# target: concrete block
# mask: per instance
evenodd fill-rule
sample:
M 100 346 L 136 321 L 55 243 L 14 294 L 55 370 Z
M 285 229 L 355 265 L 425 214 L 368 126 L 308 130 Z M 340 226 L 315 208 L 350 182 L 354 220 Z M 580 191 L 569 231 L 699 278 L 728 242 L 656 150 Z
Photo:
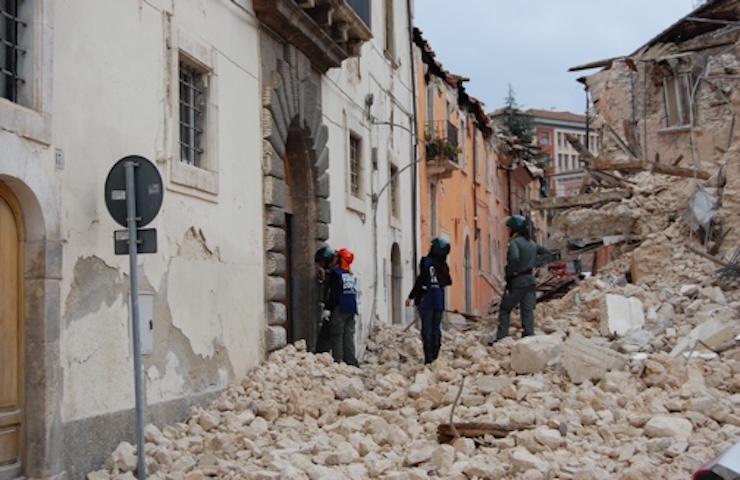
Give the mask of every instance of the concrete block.
M 639 299 L 632 297 L 628 298 L 620 295 L 612 294 L 608 294 L 601 298 L 600 307 L 601 318 L 600 323 L 600 331 L 602 335 L 607 336 L 615 334 L 621 336 L 625 335 L 628 331 L 639 329 L 643 327 L 645 323 L 645 317 L 642 303 Z
M 614 370 L 621 370 L 627 365 L 627 358 L 619 353 L 596 344 L 577 334 L 571 334 L 563 346 L 562 358 L 560 364 L 566 371 L 572 382 L 579 384 L 588 379 L 597 380 L 604 378 L 607 372 Z
M 557 363 L 560 358 L 562 344 L 562 340 L 557 337 L 545 335 L 535 335 L 524 338 L 516 343 L 511 350 L 511 367 L 516 373 L 521 374 L 537 373 L 542 371 L 549 365 Z
M 688 335 L 677 342 L 674 348 L 671 352 L 671 356 L 677 356 L 682 354 L 695 348 L 699 351 L 706 351 L 706 346 L 711 348 L 732 340 L 740 331 L 740 325 L 728 309 L 726 314 L 721 314 L 702 323 L 693 329 Z

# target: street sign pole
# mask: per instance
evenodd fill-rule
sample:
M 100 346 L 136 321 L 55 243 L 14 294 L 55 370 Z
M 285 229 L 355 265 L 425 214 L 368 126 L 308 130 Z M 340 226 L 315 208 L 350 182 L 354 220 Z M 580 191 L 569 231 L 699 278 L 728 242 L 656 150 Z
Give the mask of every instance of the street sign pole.
M 157 168 L 150 160 L 138 155 L 129 155 L 117 161 L 111 169 L 106 179 L 104 191 L 106 207 L 116 223 L 128 229 L 114 232 L 114 251 L 116 255 L 128 254 L 130 259 L 130 298 L 132 346 L 134 360 L 135 406 L 138 459 L 138 480 L 146 479 L 146 470 L 144 436 L 144 412 L 145 403 L 142 381 L 142 359 L 140 315 L 139 309 L 137 253 L 157 253 L 156 229 L 142 229 L 155 218 L 162 204 L 163 188 L 161 176 Z
M 138 456 L 138 479 L 142 480 L 146 478 L 146 469 L 144 445 L 143 404 L 141 355 L 140 336 L 138 287 L 137 244 L 137 222 L 136 205 L 135 174 L 136 162 L 126 160 L 125 165 L 127 213 L 127 220 L 129 237 L 130 279 L 132 320 L 133 340 L 134 372 L 136 407 L 137 448 Z

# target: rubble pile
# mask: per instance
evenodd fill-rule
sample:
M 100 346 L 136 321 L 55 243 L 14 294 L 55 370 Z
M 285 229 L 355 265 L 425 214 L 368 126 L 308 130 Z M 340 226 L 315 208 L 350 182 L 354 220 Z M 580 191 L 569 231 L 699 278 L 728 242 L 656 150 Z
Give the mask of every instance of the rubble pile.
M 619 202 L 602 205 L 597 208 L 573 208 L 557 213 L 552 225 L 557 229 L 555 235 L 561 242 L 568 238 L 581 237 L 598 237 L 610 235 L 645 235 L 662 231 L 668 228 L 674 227 L 687 207 L 688 199 L 697 182 L 686 178 L 656 175 L 649 172 L 641 172 L 624 179 L 630 189 L 630 197 Z M 689 231 L 685 224 L 680 223 L 684 235 Z
M 740 267 L 727 261 L 739 255 L 726 246 L 718 257 L 701 252 L 702 239 L 681 219 L 696 179 L 656 176 L 645 172 L 623 179 L 632 185 L 630 198 L 589 209 L 569 209 L 555 217 L 565 235 L 624 235 L 624 241 L 615 245 L 609 266 L 581 281 L 562 298 L 536 305 L 537 335 L 521 339 L 515 327 L 513 336 L 488 346 L 495 329 L 495 317 L 471 322 L 454 314 L 447 318 L 440 357 L 431 365 L 424 366 L 419 330 L 379 324 L 367 343 L 360 369 L 333 362 L 328 354 L 313 355 L 302 341 L 273 353 L 246 378 L 231 386 L 207 408 L 194 408 L 181 424 L 145 427 L 148 478 L 178 480 L 225 479 L 567 479 L 578 480 L 610 478 L 627 480 L 689 478 L 692 472 L 740 439 Z M 134 479 L 137 466 L 136 448 L 124 441 L 110 456 L 103 469 L 88 474 L 90 480 Z M 728 188 L 719 212 L 728 228 L 734 227 L 727 213 L 737 206 L 736 189 Z
M 623 273 L 631 261 L 622 257 L 597 276 L 583 281 L 563 298 L 537 306 L 539 334 L 525 339 L 511 338 L 487 346 L 493 326 L 484 321 L 468 323 L 462 330 L 457 322 L 447 322 L 440 359 L 424 367 L 418 330 L 380 324 L 369 341 L 360 369 L 333 362 L 328 354 L 313 355 L 302 341 L 274 353 L 240 383 L 232 385 L 206 409 L 194 408 L 184 423 L 145 427 L 148 478 L 193 480 L 209 478 L 256 479 L 425 479 L 505 479 L 688 478 L 694 470 L 740 439 L 740 349 L 737 343 L 740 290 L 721 290 L 716 284 L 716 264 L 679 247 L 666 252 L 665 269 L 653 273 L 656 279 L 640 284 L 627 283 Z M 111 455 L 104 469 L 88 474 L 90 480 L 135 478 L 136 448 L 124 441 Z M 461 436 L 441 443 L 436 435 L 441 424 L 472 422 L 502 426 L 508 435 Z M 609 328 L 624 327 L 622 303 L 644 314 L 622 335 L 611 335 Z M 631 253 L 639 256 L 646 242 Z M 711 327 L 697 333 L 709 321 Z

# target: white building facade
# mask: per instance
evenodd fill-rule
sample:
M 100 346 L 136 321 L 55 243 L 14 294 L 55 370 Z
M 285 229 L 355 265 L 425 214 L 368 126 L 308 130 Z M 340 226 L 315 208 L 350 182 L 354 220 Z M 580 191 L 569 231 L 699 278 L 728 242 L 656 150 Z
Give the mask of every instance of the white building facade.
M 325 19 L 327 1 L 302 9 L 295 0 L 96 0 L 8 0 L 0 5 L 7 22 L 3 35 L 14 51 L 2 59 L 0 118 L 0 343 L 0 478 L 84 478 L 122 439 L 133 443 L 135 397 L 130 317 L 129 256 L 113 254 L 113 231 L 124 229 L 108 214 L 103 187 L 112 166 L 122 157 L 139 154 L 153 162 L 162 177 L 163 205 L 149 227 L 157 230 L 157 252 L 138 255 L 138 289 L 151 307 L 152 326 L 141 333 L 148 345 L 142 356 L 146 422 L 161 424 L 184 419 L 190 406 L 205 404 L 263 360 L 270 351 L 302 338 L 313 346 L 318 302 L 312 254 L 323 242 L 351 248 L 357 256 L 353 267 L 361 281 L 361 306 L 357 336 L 359 352 L 374 322 L 403 321 L 402 296 L 413 284 L 415 255 L 410 172 L 402 168 L 413 160 L 413 94 L 408 35 L 409 2 L 343 2 Z M 280 28 L 279 19 L 293 19 Z
M 535 131 L 535 141 L 550 158 L 550 163 L 546 167 L 546 174 L 549 181 L 549 196 L 560 197 L 573 195 L 579 192 L 584 174 L 578 151 L 567 141 L 566 135 L 572 135 L 593 154 L 597 155 L 599 148 L 600 136 L 593 128 L 589 128 L 586 116 L 567 112 L 530 109 L 527 113 L 531 114 Z

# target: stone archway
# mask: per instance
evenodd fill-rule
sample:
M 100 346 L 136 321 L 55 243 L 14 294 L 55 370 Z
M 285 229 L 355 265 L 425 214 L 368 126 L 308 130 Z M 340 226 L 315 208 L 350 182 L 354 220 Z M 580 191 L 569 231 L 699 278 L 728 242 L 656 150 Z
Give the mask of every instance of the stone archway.
M 20 314 L 23 324 L 23 409 L 25 413 L 22 434 L 23 478 L 46 478 L 63 473 L 63 461 L 65 453 L 65 440 L 61 416 L 62 394 L 62 375 L 60 356 L 61 316 L 59 299 L 62 274 L 62 245 L 60 241 L 59 216 L 51 184 L 33 154 L 13 138 L 8 142 L 10 154 L 0 159 L 0 187 L 4 201 L 12 204 L 21 229 L 22 242 L 19 260 L 23 266 L 20 289 L 22 293 Z M 7 475 L 16 478 L 13 471 L 0 469 L 0 480 Z
M 319 296 L 319 290 L 314 277 L 313 254 L 320 244 L 328 239 L 328 226 L 330 221 L 329 190 L 329 152 L 327 147 L 328 129 L 322 123 L 320 74 L 312 68 L 309 60 L 292 45 L 283 45 L 277 49 L 275 39 L 263 38 L 263 64 L 276 66 L 263 78 L 262 112 L 263 122 L 263 176 L 265 235 L 265 277 L 266 347 L 269 352 L 300 339 L 306 339 L 310 349 L 314 346 L 316 334 Z

